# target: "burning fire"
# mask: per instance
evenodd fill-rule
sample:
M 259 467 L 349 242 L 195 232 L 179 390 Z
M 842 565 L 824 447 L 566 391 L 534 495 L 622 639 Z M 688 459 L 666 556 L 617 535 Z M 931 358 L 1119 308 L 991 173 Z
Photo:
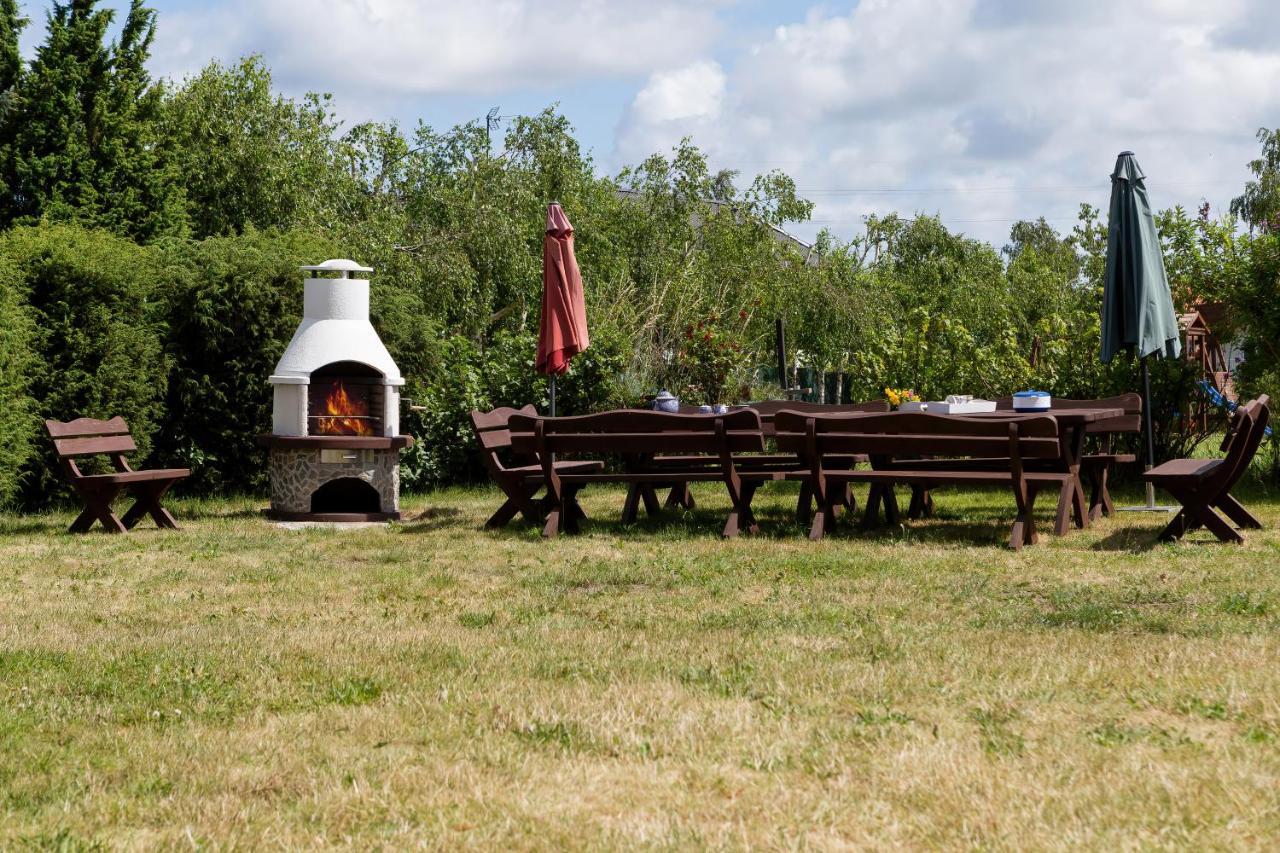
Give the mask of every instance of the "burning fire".
M 374 436 L 373 422 L 369 420 L 369 400 L 358 396 L 354 399 L 350 396 L 341 380 L 334 380 L 318 412 L 316 426 L 317 433 L 324 435 L 341 435 Z

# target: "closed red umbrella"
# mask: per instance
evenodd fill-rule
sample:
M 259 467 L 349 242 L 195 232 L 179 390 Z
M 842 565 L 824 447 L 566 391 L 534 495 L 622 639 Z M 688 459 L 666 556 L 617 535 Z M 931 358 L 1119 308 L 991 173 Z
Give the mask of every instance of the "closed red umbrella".
M 572 357 L 586 349 L 589 344 L 582 281 L 574 253 L 572 226 L 559 203 L 548 204 L 544 249 L 542 309 L 537 349 L 536 370 L 551 376 L 551 416 L 555 415 L 555 377 L 567 371 Z

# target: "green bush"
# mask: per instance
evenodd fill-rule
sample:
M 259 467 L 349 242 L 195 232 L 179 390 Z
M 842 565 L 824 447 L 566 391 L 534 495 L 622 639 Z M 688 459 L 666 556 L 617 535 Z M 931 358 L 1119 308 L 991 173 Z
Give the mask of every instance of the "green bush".
M 193 243 L 174 243 L 167 246 L 177 274 L 168 282 L 164 293 L 168 318 L 167 348 L 170 366 L 166 418 L 156 447 L 161 460 L 193 468 L 188 488 L 200 494 L 262 489 L 265 485 L 264 453 L 255 443 L 255 436 L 271 431 L 272 389 L 266 381 L 300 321 L 302 309 L 302 265 L 317 263 L 336 254 L 329 240 L 307 233 L 268 234 L 250 231 L 240 236 L 212 238 Z
M 28 390 L 34 359 L 30 348 L 33 326 L 15 286 L 16 274 L 11 261 L 0 257 L 0 507 L 7 506 L 15 497 L 19 483 L 19 472 L 28 462 L 33 449 L 36 421 Z
M 34 324 L 33 347 L 41 363 L 31 373 L 30 389 L 39 417 L 66 420 L 84 416 L 103 418 L 124 416 L 139 446 L 138 458 L 146 458 L 162 416 L 168 371 L 163 347 L 164 319 L 158 284 L 167 272 L 161 252 L 105 232 L 76 226 L 43 224 L 17 228 L 0 238 L 0 254 L 17 274 L 13 278 L 27 301 Z M 25 503 L 30 506 L 46 505 L 61 488 L 51 449 L 46 441 L 44 452 L 32 456 L 23 472 Z
M 535 371 L 536 337 L 531 331 L 501 331 L 483 348 L 462 335 L 440 341 L 436 371 L 425 376 L 410 377 L 407 394 L 424 408 L 406 413 L 402 429 L 416 437 L 417 443 L 405 456 L 401 479 L 407 489 L 420 489 L 460 481 L 476 481 L 484 474 L 469 416 L 472 409 L 486 410 L 501 406 L 521 407 L 532 403 L 545 414 L 549 403 L 549 379 Z M 620 385 L 625 359 L 616 336 L 605 333 L 595 337 L 587 351 L 573 359 L 569 373 L 558 379 L 557 413 L 565 416 L 631 404 Z

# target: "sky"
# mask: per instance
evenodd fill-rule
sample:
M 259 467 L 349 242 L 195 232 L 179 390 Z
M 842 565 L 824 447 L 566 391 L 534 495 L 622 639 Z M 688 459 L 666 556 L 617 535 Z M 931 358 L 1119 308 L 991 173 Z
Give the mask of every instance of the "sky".
M 1155 206 L 1196 208 L 1205 201 L 1222 214 L 1248 178 L 1259 126 L 1280 127 L 1280 3 L 1275 0 L 896 0 L 820 3 L 749 0 L 467 0 L 461 3 L 401 0 L 152 0 L 159 20 L 151 72 L 178 80 L 215 59 L 225 62 L 260 53 L 285 94 L 330 92 L 344 122 L 393 119 L 412 129 L 420 119 L 439 129 L 482 118 L 494 106 L 505 116 L 533 113 L 555 102 L 572 123 L 600 173 L 610 175 L 689 136 L 708 154 L 713 167 L 739 170 L 744 184 L 757 173 L 781 168 L 815 205 L 812 222 L 788 227 L 806 240 L 825 227 L 844 240 L 859 233 L 868 214 L 937 214 L 949 228 L 1002 247 L 1014 220 L 1043 216 L 1058 230 L 1070 230 L 1082 201 L 1105 209 L 1116 153 L 1135 150 Z M 48 3 L 27 1 L 24 49 L 33 53 Z M 127 2 L 104 0 L 102 5 L 125 9 Z

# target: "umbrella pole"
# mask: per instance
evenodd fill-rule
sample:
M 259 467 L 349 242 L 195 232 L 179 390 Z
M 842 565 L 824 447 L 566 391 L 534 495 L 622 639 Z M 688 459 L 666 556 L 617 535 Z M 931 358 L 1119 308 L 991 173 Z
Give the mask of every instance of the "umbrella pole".
M 1147 456 L 1145 470 L 1150 471 L 1154 466 L 1153 417 L 1151 403 L 1151 394 L 1148 356 L 1143 356 L 1142 361 L 1143 399 L 1143 409 L 1145 420 L 1145 438 Z M 1149 480 L 1146 484 L 1147 508 L 1155 508 L 1154 491 L 1154 486 Z
M 549 417 L 556 417 L 556 373 L 550 373 L 550 400 Z M 555 461 L 555 457 L 553 452 L 550 456 L 551 463 L 554 467 Z
M 1146 450 L 1146 459 L 1144 465 L 1144 472 L 1154 467 L 1153 415 L 1152 411 L 1148 355 L 1141 359 L 1142 368 L 1144 431 Z M 1178 507 L 1156 505 L 1154 486 L 1151 482 L 1146 482 L 1146 504 L 1116 508 L 1121 511 L 1136 512 L 1174 512 Z

